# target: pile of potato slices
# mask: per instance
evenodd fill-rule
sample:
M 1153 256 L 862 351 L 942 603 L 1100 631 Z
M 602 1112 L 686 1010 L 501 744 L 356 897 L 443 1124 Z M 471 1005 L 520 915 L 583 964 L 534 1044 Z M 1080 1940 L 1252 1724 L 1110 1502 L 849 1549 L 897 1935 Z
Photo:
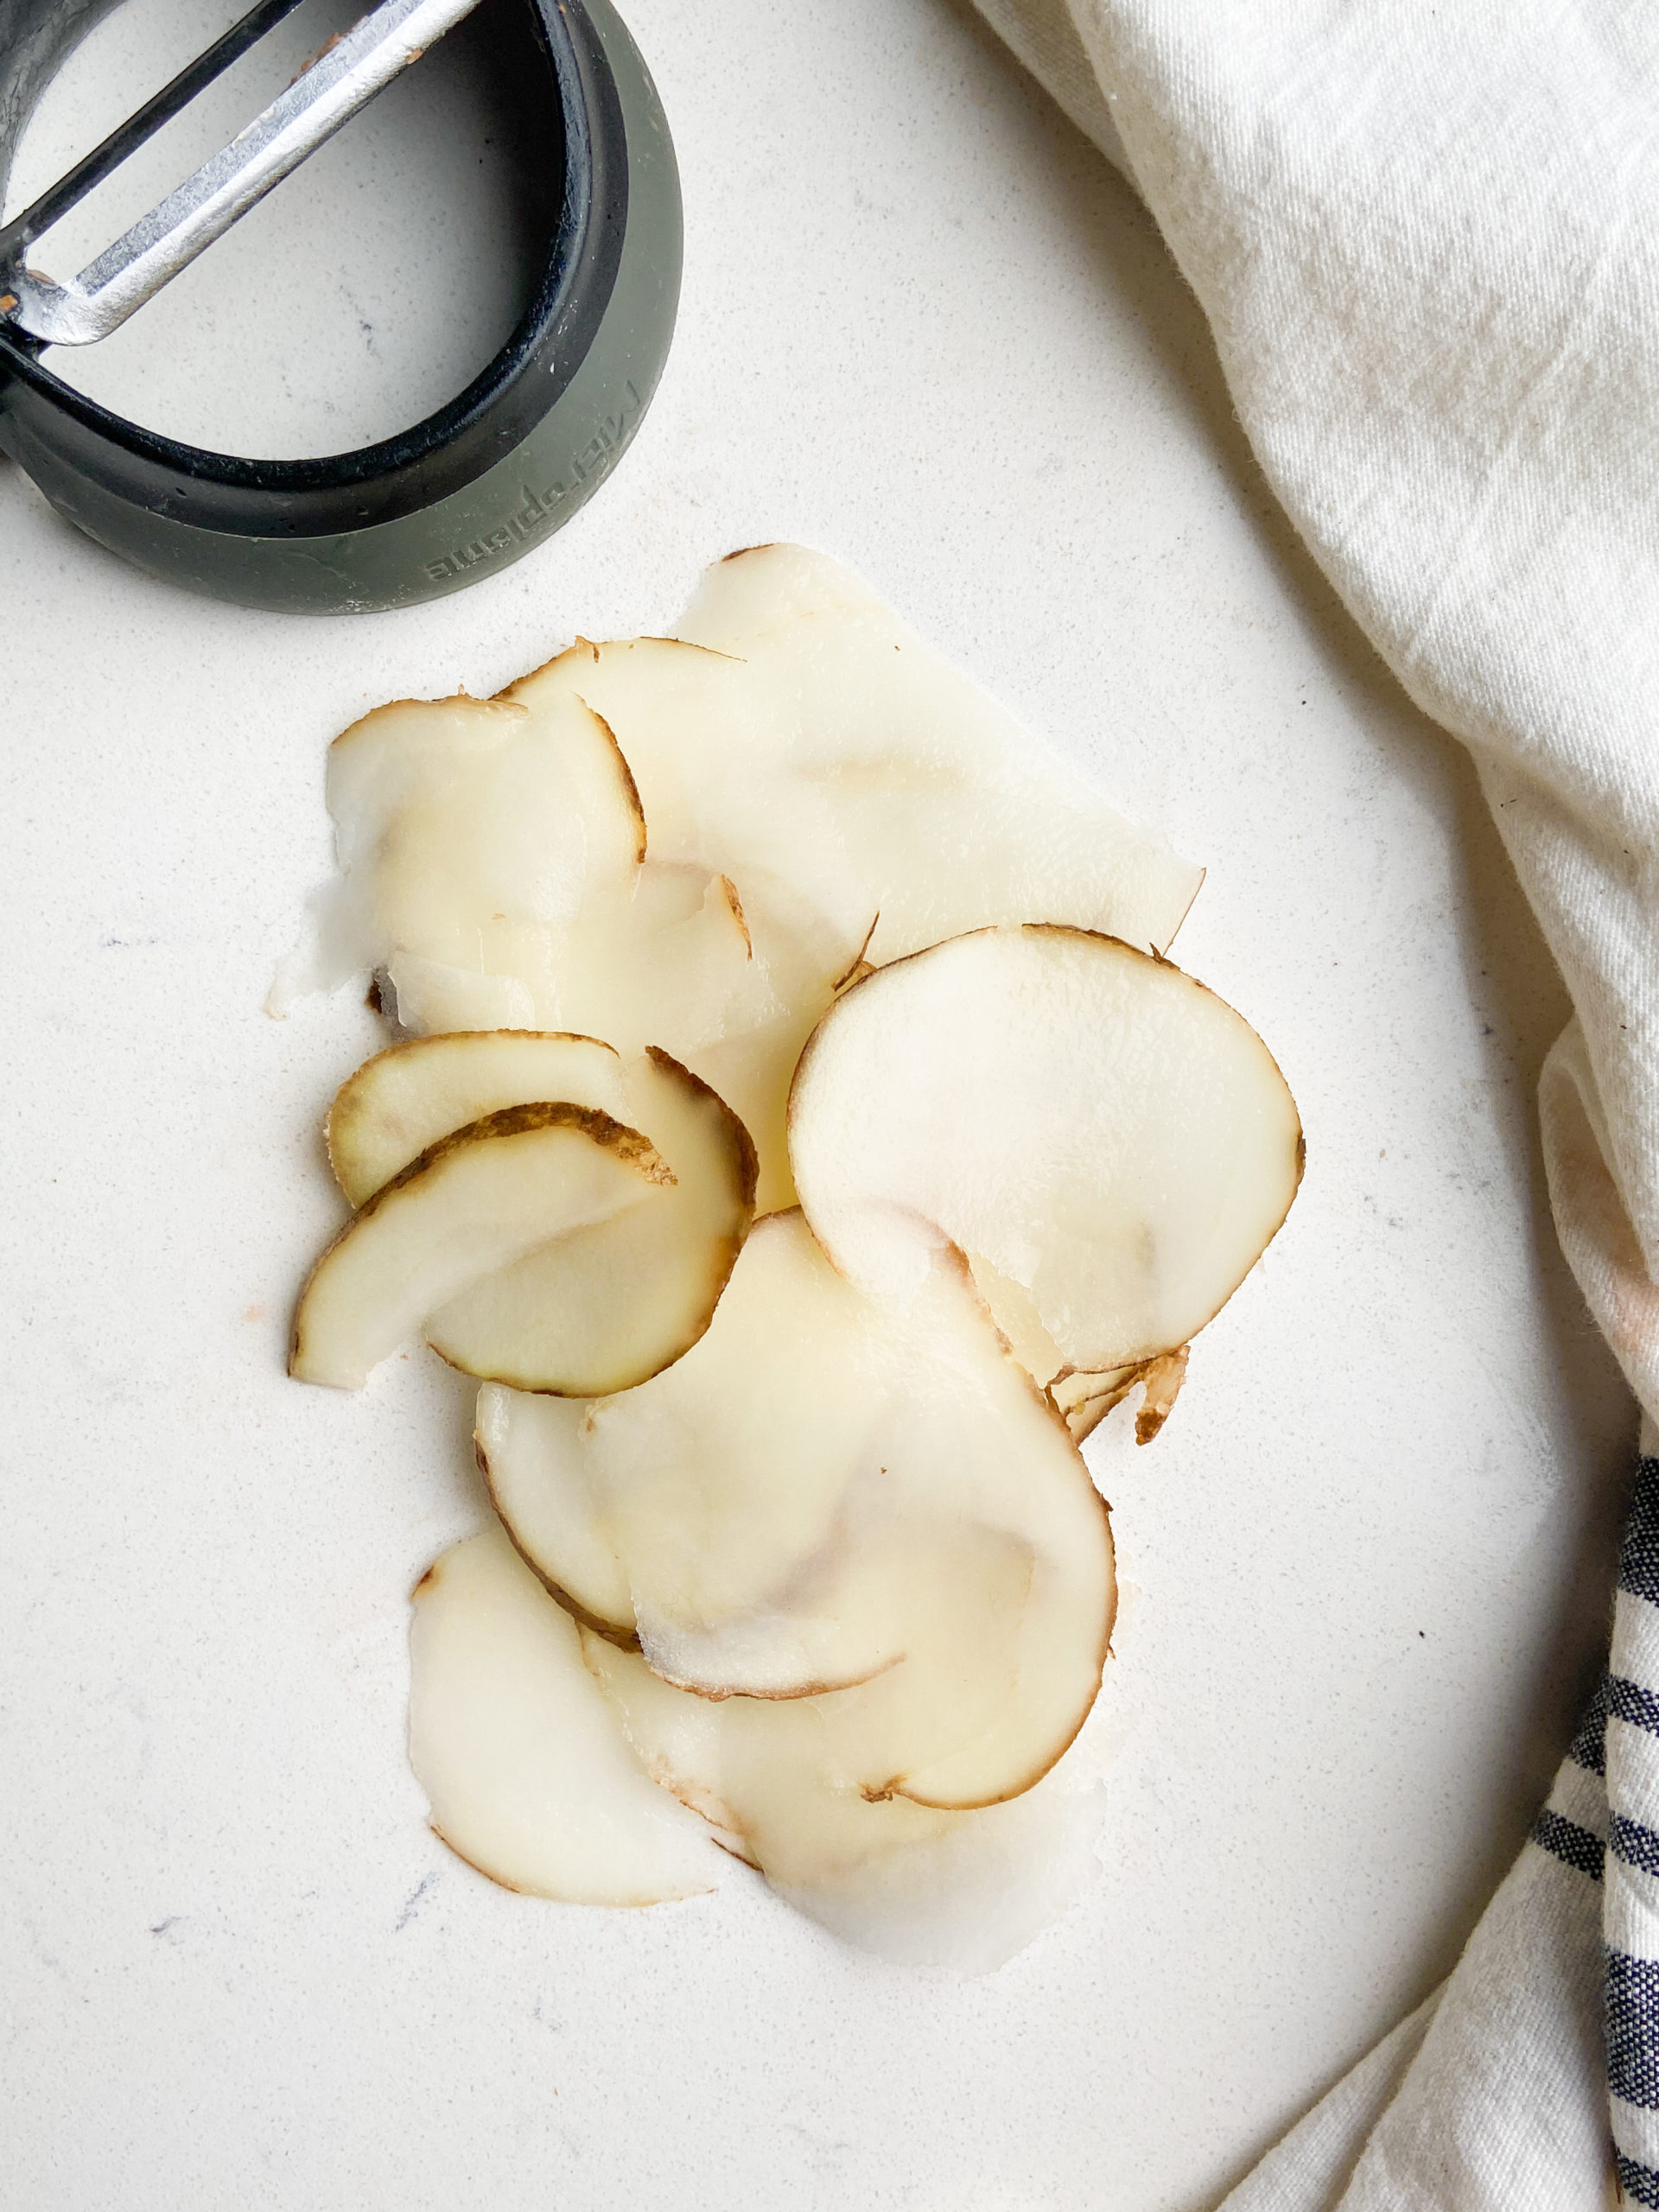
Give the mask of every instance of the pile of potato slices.
M 1164 957 L 1200 872 L 1112 810 L 833 562 L 776 544 L 733 556 L 708 573 L 674 638 L 577 645 L 495 698 L 394 703 L 335 741 L 327 781 L 341 872 L 320 901 L 315 945 L 283 996 L 368 976 L 400 1039 L 347 1080 L 329 1111 L 328 1154 L 352 1211 L 299 1300 L 290 1369 L 300 1379 L 353 1388 L 415 1335 L 480 1382 L 475 1449 L 499 1522 L 443 1554 L 415 1592 L 410 1749 L 441 1836 L 508 1887 L 577 1903 L 644 1905 L 710 1889 L 734 1853 L 844 1939 L 892 1956 L 981 1970 L 1001 1962 L 1068 1900 L 1089 1866 L 1098 1795 L 1071 1753 L 1099 1690 L 1117 1602 L 1109 1518 L 1078 1445 L 1137 1386 L 1143 1442 L 1170 1410 L 1192 1337 L 1229 1298 L 1285 1218 L 1302 1172 L 1299 1117 L 1278 1067 L 1244 1020 Z

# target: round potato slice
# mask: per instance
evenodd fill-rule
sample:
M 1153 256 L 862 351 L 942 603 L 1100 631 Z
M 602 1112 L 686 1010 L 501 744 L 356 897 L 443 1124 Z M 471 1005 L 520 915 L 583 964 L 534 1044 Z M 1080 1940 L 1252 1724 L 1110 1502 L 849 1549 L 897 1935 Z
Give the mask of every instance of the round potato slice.
M 551 1588 L 567 1589 L 610 1630 L 639 1623 L 656 1666 L 710 1693 L 792 1695 L 866 1675 L 892 1661 L 899 1647 L 872 1605 L 877 1592 L 868 1578 L 856 1618 L 849 1616 L 838 1578 L 823 1564 L 861 1489 L 874 1482 L 886 1502 L 878 1431 L 885 1408 L 868 1386 L 886 1359 L 877 1314 L 830 1267 L 794 1211 L 755 1224 L 708 1333 L 679 1363 L 640 1388 L 584 1406 L 575 1420 L 554 1420 L 523 1393 L 480 1392 L 477 1440 L 493 1498 L 517 1544 Z
M 525 1557 L 611 1629 L 631 1618 L 645 1660 L 659 1675 L 709 1700 L 810 1700 L 823 1710 L 826 1690 L 886 1678 L 846 1750 L 857 1787 L 953 1807 L 1018 1795 L 1058 1758 L 1093 1702 L 1113 1613 L 1112 1560 L 1105 1513 L 1059 1418 L 1008 1357 L 959 1266 L 942 1268 L 908 1306 L 887 1307 L 836 1276 L 796 1211 L 757 1225 L 707 1337 L 677 1365 L 645 1387 L 594 1403 L 579 1421 L 552 1422 L 503 1393 L 480 1406 L 480 1434 L 496 1501 Z
M 645 853 L 645 828 L 632 774 L 605 722 L 573 699 L 534 716 L 512 701 L 461 698 L 397 702 L 377 709 L 342 733 L 330 749 L 327 789 L 342 870 L 322 909 L 317 982 L 336 981 L 362 968 L 379 969 L 401 952 L 461 972 L 514 976 L 545 931 L 575 924 L 586 906 L 629 884 Z
M 673 1173 L 645 1138 L 601 1113 L 561 1102 L 531 1102 L 492 1113 L 437 1141 L 379 1189 L 348 1222 L 314 1268 L 296 1307 L 289 1371 L 299 1380 L 356 1388 L 435 1311 L 445 1308 L 463 1291 L 543 1243 L 655 1201 L 659 1210 L 674 1185 Z M 642 1372 L 653 1371 L 659 1343 L 635 1334 L 631 1351 Z
M 417 1584 L 412 1604 L 410 1762 L 430 1802 L 432 1827 L 461 1858 L 507 1888 L 582 1904 L 646 1905 L 709 1891 L 718 1883 L 721 1853 L 704 1826 L 653 1783 L 624 1740 L 614 1713 L 583 1662 L 575 1624 L 541 1587 L 498 1529 L 448 1549 Z
M 474 1433 L 474 1455 L 493 1502 L 519 1554 L 553 1596 L 577 1621 L 627 1648 L 638 1648 L 632 1597 L 626 1570 L 601 1522 L 578 1433 L 589 1409 L 586 1401 L 516 1391 L 486 1382 L 479 1392 Z
M 754 1148 L 741 1122 L 708 1086 L 654 1047 L 623 1071 L 625 1097 L 631 1121 L 650 1132 L 650 1142 L 670 1172 L 671 1185 L 651 1207 L 608 1217 L 540 1245 L 513 1263 L 474 1281 L 427 1320 L 427 1340 L 441 1356 L 468 1373 L 522 1389 L 581 1398 L 630 1389 L 679 1360 L 708 1328 L 753 1219 L 757 1171 Z
M 953 1243 L 995 1269 L 1014 1337 L 1077 1370 L 1107 1371 L 1176 1351 L 1224 1304 L 1285 1219 L 1300 1178 L 1304 1145 L 1294 1103 L 1267 1047 L 1235 1010 L 1167 962 L 1087 931 L 1043 925 L 992 929 L 950 940 L 876 972 L 847 990 L 815 1031 L 795 1076 L 789 1111 L 791 1167 L 807 1218 L 837 1267 L 867 1287 L 900 1294 L 925 1277 L 931 1249 Z
M 841 931 L 844 964 L 874 928 L 870 957 L 887 961 L 971 926 L 1027 918 L 1075 921 L 1165 948 L 1193 899 L 1203 873 L 1152 834 L 1128 823 L 1071 767 L 898 618 L 856 575 L 823 555 L 782 543 L 740 552 L 707 569 L 673 639 L 577 645 L 505 695 L 535 711 L 578 697 L 606 720 L 638 780 L 655 851 L 731 874 L 747 899 L 755 869 L 786 880 Z
M 864 1693 L 857 1690 L 782 1706 L 736 1699 L 715 1706 L 662 1682 L 641 1661 L 583 1631 L 582 1653 L 648 1773 L 717 1828 L 728 1847 L 748 1858 L 781 1896 L 853 1946 L 898 1962 L 984 1974 L 1002 1964 L 1070 1903 L 1091 1876 L 1103 1803 L 1083 1745 L 1027 1793 L 987 1808 L 949 1811 L 867 1792 L 842 1754 Z
M 596 1109 L 627 1123 L 622 1059 L 612 1046 L 589 1037 L 504 1029 L 445 1033 L 412 1039 L 377 1054 L 359 1067 L 340 1090 L 324 1127 L 331 1166 L 347 1201 L 357 1208 L 432 1143 L 481 1116 L 531 1100 L 554 1099 Z
M 753 1230 L 709 1332 L 687 1357 L 641 1389 L 600 1400 L 558 1441 L 579 1456 L 586 1491 L 627 1575 L 644 1649 L 671 1676 L 715 1692 L 791 1694 L 862 1677 L 891 1660 L 898 1648 L 866 1609 L 849 1620 L 839 1592 L 813 1573 L 863 1491 L 873 1487 L 886 1504 L 881 1400 L 870 1383 L 888 1362 L 878 1313 L 830 1269 L 797 1212 L 765 1219 Z
M 280 1012 L 297 992 L 372 970 L 380 1002 L 406 1031 L 426 1033 L 505 1028 L 601 1034 L 630 1054 L 656 1043 L 682 1058 L 742 1032 L 771 1032 L 796 1008 L 792 983 L 772 950 L 758 959 L 738 892 L 725 873 L 670 858 L 647 860 L 647 828 L 634 782 L 609 726 L 568 687 L 538 692 L 531 707 L 512 697 L 399 702 L 365 717 L 338 739 L 330 754 L 329 793 L 341 874 L 317 906 L 311 952 L 286 963 L 270 1002 Z

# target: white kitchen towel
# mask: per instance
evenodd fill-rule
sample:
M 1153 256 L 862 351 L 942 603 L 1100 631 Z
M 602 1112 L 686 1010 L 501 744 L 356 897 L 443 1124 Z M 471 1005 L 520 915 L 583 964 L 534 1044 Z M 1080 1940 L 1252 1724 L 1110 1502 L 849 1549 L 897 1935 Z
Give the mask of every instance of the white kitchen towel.
M 1550 1055 L 1540 1089 L 1545 1159 L 1561 1244 L 1650 1421 L 1659 1412 L 1659 8 L 1644 0 L 980 0 L 987 17 L 1140 190 L 1208 315 L 1240 418 L 1279 497 L 1344 600 L 1417 702 L 1471 748 L 1497 825 L 1573 995 L 1576 1018 Z M 1230 2200 L 1230 2212 L 1571 2212 L 1609 2199 L 1617 2170 L 1627 2196 L 1659 2207 L 1659 1467 L 1649 1428 L 1616 1611 L 1602 1779 L 1593 1715 L 1534 1833 L 1444 1991 L 1315 2109 Z

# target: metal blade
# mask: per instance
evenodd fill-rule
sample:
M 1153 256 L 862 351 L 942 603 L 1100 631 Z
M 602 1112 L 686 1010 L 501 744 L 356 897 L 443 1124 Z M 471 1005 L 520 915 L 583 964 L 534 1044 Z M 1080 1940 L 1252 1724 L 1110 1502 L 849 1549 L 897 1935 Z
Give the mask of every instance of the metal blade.
M 22 263 L 22 252 L 47 223 L 32 220 L 41 208 L 53 221 L 251 42 L 242 32 L 267 10 L 260 7 L 0 235 L 0 320 L 48 345 L 94 343 L 120 325 L 399 73 L 473 10 L 479 0 L 383 0 L 381 4 L 331 46 L 248 126 L 73 277 L 62 283 Z M 173 98 L 176 86 L 193 75 L 197 80 L 181 99 Z

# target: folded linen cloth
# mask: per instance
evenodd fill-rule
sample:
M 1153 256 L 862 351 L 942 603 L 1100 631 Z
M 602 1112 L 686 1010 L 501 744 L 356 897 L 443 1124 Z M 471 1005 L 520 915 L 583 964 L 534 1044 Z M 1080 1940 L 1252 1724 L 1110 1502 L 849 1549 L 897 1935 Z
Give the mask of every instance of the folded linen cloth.
M 1230 2212 L 1571 2212 L 1624 2196 L 1659 2208 L 1659 11 L 1613 0 L 977 0 L 987 18 L 1141 194 L 1208 316 L 1239 416 L 1274 491 L 1344 601 L 1416 702 L 1469 747 L 1505 844 L 1573 995 L 1576 1016 L 1546 1061 L 1539 1097 L 1550 1195 L 1563 1250 L 1647 1417 L 1606 1684 L 1526 1846 L 1446 1985 L 1330 2094 L 1227 2200 Z

